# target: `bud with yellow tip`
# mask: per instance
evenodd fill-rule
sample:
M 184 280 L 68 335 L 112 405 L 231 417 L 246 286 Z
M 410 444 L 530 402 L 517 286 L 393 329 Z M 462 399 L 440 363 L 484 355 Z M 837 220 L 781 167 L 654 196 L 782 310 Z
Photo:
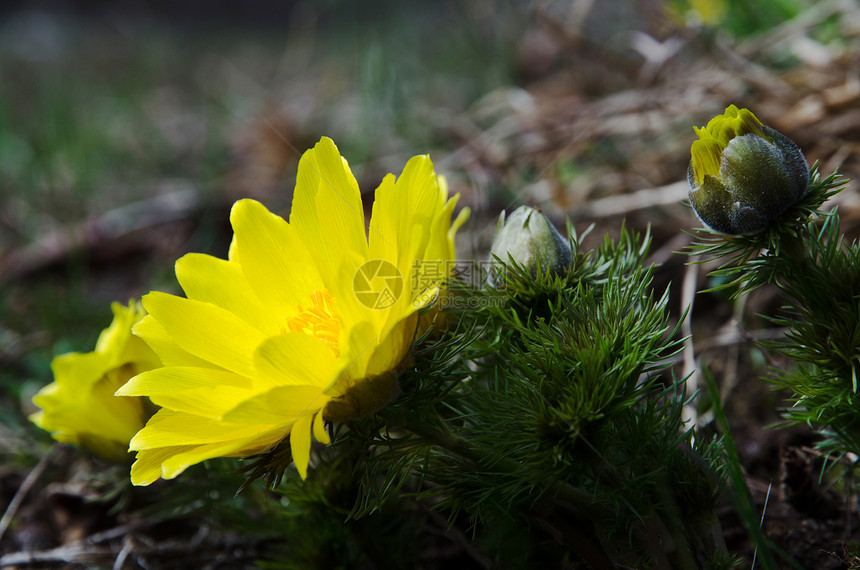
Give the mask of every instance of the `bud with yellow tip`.
M 803 154 L 795 143 L 777 131 L 761 123 L 751 111 L 730 105 L 723 114 L 712 118 L 704 128 L 694 128 L 698 137 L 691 147 L 692 158 L 688 170 L 688 179 L 691 186 L 689 197 L 694 209 L 701 221 L 714 231 L 727 234 L 744 234 L 761 232 L 776 218 L 806 194 L 809 182 L 809 169 Z

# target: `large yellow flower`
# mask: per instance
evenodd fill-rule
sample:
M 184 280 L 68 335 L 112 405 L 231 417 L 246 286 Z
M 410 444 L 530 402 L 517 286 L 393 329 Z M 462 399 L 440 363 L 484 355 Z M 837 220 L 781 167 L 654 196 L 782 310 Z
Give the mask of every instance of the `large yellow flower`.
M 132 377 L 141 372 L 160 366 L 158 358 L 144 342 L 131 334 L 131 327 L 145 315 L 140 303 L 131 302 L 127 307 L 117 303 L 111 304 L 114 318 L 110 326 L 100 334 L 94 351 L 86 353 L 70 353 L 55 357 L 51 365 L 55 381 L 41 389 L 33 399 L 34 404 L 43 410 L 29 416 L 32 422 L 50 433 L 56 440 L 83 446 L 110 460 L 127 461 L 129 440 L 144 426 L 147 411 L 141 398 L 119 398 L 114 395 L 115 391 Z
M 190 253 L 176 263 L 176 273 L 187 299 L 153 291 L 142 300 L 150 315 L 134 329 L 162 358 L 165 367 L 140 374 L 118 391 L 120 395 L 148 396 L 162 408 L 131 442 L 130 449 L 139 452 L 130 476 L 135 484 L 148 484 L 161 477 L 174 478 L 189 466 L 213 457 L 252 455 L 268 449 L 288 437 L 294 462 L 302 477 L 306 476 L 312 438 L 329 443 L 323 420 L 342 421 L 380 409 L 396 392 L 395 368 L 406 356 L 418 325 L 418 310 L 433 297 L 454 258 L 454 233 L 466 218 L 466 210 L 450 222 L 457 197 L 448 200 L 446 184 L 435 175 L 429 156 L 416 156 L 409 161 L 398 179 L 386 175 L 376 192 L 370 223 L 367 229 L 360 192 L 348 166 L 331 140 L 324 138 L 301 158 L 289 223 L 254 200 L 239 200 L 230 212 L 234 236 L 227 260 Z

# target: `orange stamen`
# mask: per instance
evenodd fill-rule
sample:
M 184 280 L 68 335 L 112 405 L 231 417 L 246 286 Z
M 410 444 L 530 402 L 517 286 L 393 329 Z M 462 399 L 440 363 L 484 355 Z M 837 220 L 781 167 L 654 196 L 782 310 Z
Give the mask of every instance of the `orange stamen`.
M 310 334 L 322 341 L 337 355 L 339 355 L 339 343 L 340 321 L 333 311 L 334 300 L 329 290 L 315 291 L 310 295 L 312 305 L 306 309 L 299 303 L 298 308 L 298 314 L 286 320 L 288 331 Z

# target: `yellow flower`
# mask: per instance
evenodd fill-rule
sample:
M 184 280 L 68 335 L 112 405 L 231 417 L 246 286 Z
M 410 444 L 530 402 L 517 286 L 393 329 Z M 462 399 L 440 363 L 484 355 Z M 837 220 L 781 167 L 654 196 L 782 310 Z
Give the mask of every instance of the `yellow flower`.
M 723 114 L 711 119 L 705 128 L 694 128 L 698 138 L 692 145 L 688 179 L 691 186 L 690 200 L 699 218 L 710 228 L 721 233 L 732 234 L 752 233 L 762 231 L 776 218 L 806 194 L 810 171 L 803 155 L 795 143 L 777 131 L 761 123 L 751 111 L 730 105 Z
M 115 391 L 129 379 L 139 373 L 160 366 L 158 358 L 144 342 L 131 334 L 131 327 L 144 316 L 145 312 L 139 303 L 131 302 L 127 307 L 117 303 L 111 304 L 114 318 L 110 326 L 100 333 L 94 352 L 65 354 L 55 357 L 51 364 L 55 381 L 41 389 L 33 399 L 34 404 L 43 410 L 29 416 L 32 422 L 50 433 L 55 440 L 83 446 L 110 460 L 123 461 L 128 459 L 128 443 L 146 421 L 145 402 L 140 398 L 121 398 L 114 395 Z
M 265 451 L 288 437 L 293 460 L 302 477 L 306 476 L 312 439 L 329 444 L 323 421 L 344 421 L 378 410 L 397 393 L 396 367 L 404 360 L 417 331 L 418 310 L 440 286 L 443 276 L 429 269 L 448 268 L 454 257 L 454 236 L 468 212 L 450 222 L 457 197 L 447 200 L 447 187 L 436 177 L 429 156 L 416 156 L 409 161 L 398 179 L 386 175 L 376 192 L 368 231 L 358 184 L 332 141 L 324 138 L 300 160 L 289 223 L 254 200 L 239 200 L 230 212 L 234 236 L 227 260 L 190 253 L 176 263 L 176 274 L 187 298 L 152 292 L 142 300 L 150 315 L 134 329 L 163 360 L 165 367 L 140 374 L 119 390 L 118 394 L 148 396 L 162 408 L 131 442 L 130 449 L 139 452 L 131 474 L 133 484 L 148 484 L 161 477 L 171 479 L 191 465 L 215 457 L 251 455 Z

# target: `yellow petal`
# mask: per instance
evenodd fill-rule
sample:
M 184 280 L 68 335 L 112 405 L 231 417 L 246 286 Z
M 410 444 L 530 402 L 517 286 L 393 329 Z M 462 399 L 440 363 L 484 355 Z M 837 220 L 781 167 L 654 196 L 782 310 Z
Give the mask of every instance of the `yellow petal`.
M 378 342 L 378 347 L 372 353 L 363 375 L 373 376 L 395 368 L 406 356 L 411 346 L 415 333 L 418 316 L 417 312 L 413 312 L 392 326 L 390 332 Z
M 290 444 L 293 461 L 302 479 L 306 479 L 310 453 L 311 441 L 311 427 L 313 420 L 313 416 L 308 415 L 301 418 L 294 424 L 290 433 Z
M 253 375 L 254 371 L 251 362 L 251 356 L 254 350 L 264 339 L 265 335 L 230 312 L 214 305 L 157 292 L 153 292 L 143 297 L 143 303 L 150 315 L 158 321 L 181 348 L 201 358 L 227 369 L 243 375 Z
M 456 259 L 455 248 L 455 240 L 456 234 L 460 227 L 469 219 L 470 213 L 470 208 L 463 208 L 459 213 L 451 225 L 450 229 L 448 231 L 448 242 L 450 250 L 449 259 Z M 451 200 L 456 200 L 457 196 Z
M 449 242 L 447 238 L 451 223 L 453 211 L 460 196 L 458 196 L 444 203 L 443 207 L 439 209 L 430 226 L 430 238 L 423 258 L 430 260 L 453 260 L 453 252 L 451 251 Z
M 65 387 L 69 390 L 67 397 L 77 399 L 84 398 L 92 385 L 96 383 L 109 368 L 108 359 L 104 354 L 97 352 L 87 353 L 69 353 L 55 357 L 51 363 L 51 368 L 58 388 Z M 42 406 L 36 401 L 36 405 Z
M 111 308 L 113 315 L 113 319 L 110 325 L 100 333 L 95 349 L 96 352 L 117 354 L 121 352 L 124 345 L 128 338 L 128 331 L 131 329 L 132 325 L 143 317 L 143 313 L 142 308 L 139 308 L 136 303 L 132 302 L 127 306 L 115 302 L 111 304 Z
M 230 252 L 240 264 L 248 282 L 266 307 L 275 314 L 294 310 L 299 303 L 304 303 L 312 292 L 325 288 L 313 258 L 294 228 L 281 217 L 271 213 L 259 202 L 247 199 L 236 202 L 231 212 L 231 223 L 235 232 L 235 245 Z
M 169 479 L 175 478 L 190 466 L 212 458 L 242 455 L 250 455 L 264 450 L 265 448 L 258 447 L 253 440 L 237 439 L 230 442 L 195 445 L 184 445 L 142 450 L 137 453 L 137 459 L 131 469 L 131 480 L 134 485 L 148 485 L 160 478 Z M 285 437 L 286 433 L 276 433 L 267 437 L 266 444 L 271 445 Z
M 341 254 L 345 252 L 356 253 L 363 258 L 367 257 L 368 246 L 365 230 L 365 214 L 360 192 L 356 181 L 338 150 L 330 139 L 326 139 L 317 146 L 317 165 L 320 169 L 320 187 L 316 197 L 316 211 L 325 216 L 325 225 L 317 229 L 324 231 L 326 235 L 322 243 L 328 246 L 329 253 Z
M 429 239 L 428 232 L 417 233 L 417 226 L 428 228 L 439 204 L 439 184 L 429 157 L 425 155 L 411 158 L 393 187 L 386 180 L 377 190 L 372 213 L 369 231 L 370 251 L 372 255 L 391 250 L 390 244 L 396 244 L 396 254 L 384 257 L 395 263 L 402 272 L 410 272 L 413 260 L 408 256 L 413 239 L 419 239 L 424 247 Z
M 126 396 L 147 396 L 157 405 L 174 411 L 192 414 L 213 419 L 219 418 L 239 401 L 249 396 L 251 383 L 250 379 L 228 371 L 210 368 L 178 367 L 164 367 L 137 375 L 117 391 L 117 395 Z
M 386 311 L 374 310 L 359 300 L 356 294 L 356 275 L 360 268 L 366 261 L 356 254 L 351 252 L 344 252 L 344 261 L 333 274 L 335 278 L 328 288 L 334 299 L 334 310 L 341 323 L 340 332 L 342 352 L 345 347 L 345 339 L 349 338 L 350 329 L 357 323 L 366 321 L 377 322 Z
M 397 199 L 397 190 L 395 184 L 396 177 L 392 174 L 387 174 L 376 189 L 368 231 L 369 259 L 380 259 L 387 260 L 396 265 L 399 258 L 399 248 L 398 232 L 399 226 L 395 206 Z
M 715 176 L 719 176 L 720 169 L 721 155 L 723 148 L 717 140 L 710 137 L 698 139 L 691 145 L 692 165 L 693 172 L 698 186 L 702 184 L 706 175 Z
M 164 366 L 213 366 L 209 362 L 192 354 L 178 346 L 162 325 L 151 316 L 147 316 L 135 325 L 132 330 L 134 334 L 144 340 L 146 344 L 152 348 Z
M 346 346 L 349 352 L 342 355 L 348 364 L 346 370 L 342 371 L 337 380 L 327 387 L 326 394 L 332 397 L 342 395 L 344 390 L 351 385 L 354 380 L 363 378 L 371 374 L 369 370 L 369 363 L 378 359 L 392 360 L 391 350 L 402 350 L 402 345 L 398 347 L 380 345 L 382 331 L 376 328 L 368 322 L 362 322 L 356 324 L 351 331 Z
M 237 403 L 219 419 L 236 424 L 265 424 L 290 426 L 301 417 L 321 409 L 327 404 L 330 398 L 318 387 L 310 386 L 280 386 L 261 393 L 252 395 Z
M 241 439 L 254 439 L 278 426 L 259 424 L 233 424 L 165 409 L 160 409 L 132 439 L 128 448 L 133 451 L 181 445 L 195 445 L 224 442 Z
M 276 318 L 271 309 L 264 306 L 253 292 L 240 265 L 236 263 L 201 254 L 190 253 L 179 259 L 175 266 L 177 278 L 188 298 L 216 305 L 224 308 L 243 319 L 247 323 L 263 331 L 277 330 Z
M 297 385 L 310 385 L 324 388 L 332 382 L 339 372 L 338 360 L 330 348 L 322 341 L 310 335 L 301 333 L 288 333 L 269 338 L 260 344 L 253 356 L 254 365 L 259 377 L 267 381 L 270 386 Z
M 251 397 L 254 393 L 245 389 L 240 389 L 228 386 L 218 386 L 193 389 L 182 392 L 160 394 L 151 397 L 152 402 L 159 406 L 173 411 L 191 414 L 214 420 L 221 419 L 225 413 L 234 407 L 238 401 Z
M 163 448 L 151 450 L 146 450 L 138 452 L 136 462 L 132 465 L 130 475 L 132 484 L 137 486 L 148 485 L 162 477 L 162 462 L 178 452 L 182 447 L 176 448 Z
M 35 404 L 43 408 L 43 412 L 33 419 L 38 421 L 37 425 L 50 432 L 54 438 L 66 442 L 80 444 L 85 435 L 89 441 L 95 441 L 99 438 L 119 442 L 123 445 L 144 425 L 142 402 L 137 398 L 120 398 L 113 395 L 117 387 L 128 378 L 127 373 L 122 367 L 107 372 L 96 382 L 84 389 L 77 389 L 73 386 L 65 390 L 55 383 L 43 388 L 33 399 Z
M 211 387 L 224 386 L 247 389 L 251 387 L 251 379 L 222 369 L 202 367 L 178 366 L 170 366 L 143 372 L 132 378 L 115 393 L 121 396 L 150 396 L 167 393 L 177 392 L 204 387 Z
M 108 372 L 93 388 L 90 398 L 85 410 L 78 410 L 79 414 L 87 418 L 87 422 L 90 427 L 87 431 L 124 444 L 144 425 L 144 417 L 143 402 L 137 398 L 123 398 L 115 396 L 115 392 L 128 378 L 129 371 L 122 367 Z
M 345 252 L 353 252 L 364 258 L 368 254 L 364 228 L 364 212 L 360 194 L 356 181 L 332 141 L 324 137 L 310 150 L 304 153 L 300 161 L 289 224 L 295 228 L 312 254 L 326 283 L 331 285 L 344 259 Z
M 127 306 L 117 303 L 112 303 L 111 307 L 114 315 L 111 325 L 100 334 L 95 352 L 103 354 L 107 360 L 106 368 L 111 369 L 133 361 L 138 368 L 144 369 L 161 366 L 161 362 L 149 347 L 138 338 L 130 334 L 133 326 L 146 315 L 142 304 L 131 300 Z
M 225 457 L 245 455 L 251 455 L 263 450 L 254 445 L 254 442 L 259 442 L 260 438 L 252 439 L 239 439 L 229 442 L 187 447 L 180 452 L 167 457 L 162 463 L 162 477 L 166 479 L 174 479 L 190 466 L 215 457 Z M 278 434 L 277 436 L 268 438 L 267 447 L 273 445 L 287 434 Z
M 319 442 L 323 444 L 327 445 L 331 443 L 330 437 L 325 429 L 324 421 L 322 413 L 318 413 L 315 417 L 313 425 L 313 430 L 314 438 Z
M 47 431 L 49 429 L 44 426 L 45 412 L 42 410 L 29 415 L 27 418 L 37 426 Z

